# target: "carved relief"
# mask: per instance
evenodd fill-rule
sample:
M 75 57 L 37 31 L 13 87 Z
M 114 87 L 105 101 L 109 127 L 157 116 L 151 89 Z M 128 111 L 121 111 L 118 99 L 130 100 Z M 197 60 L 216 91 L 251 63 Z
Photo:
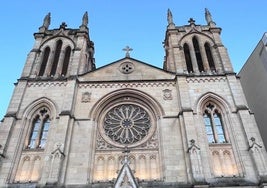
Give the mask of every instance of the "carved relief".
M 168 89 L 164 89 L 163 92 L 163 99 L 166 100 L 172 100 L 173 99 L 172 94 L 172 90 Z
M 97 135 L 96 146 L 96 150 L 105 150 L 112 149 L 113 148 L 114 150 L 114 146 L 112 146 L 112 145 L 107 143 L 100 135 L 100 134 Z
M 58 142 L 55 146 L 55 150 L 52 152 L 50 157 L 51 159 L 50 163 L 49 176 L 48 181 L 49 183 L 53 183 L 58 181 L 59 174 L 62 162 L 65 157 L 65 155 L 62 150 L 63 148 L 63 144 L 59 143 Z
M 86 103 L 90 102 L 91 98 L 91 92 L 84 92 L 82 95 L 82 100 L 81 101 L 82 103 Z
M 157 134 L 154 134 L 148 141 L 141 145 L 141 148 L 148 149 L 157 149 L 159 144 L 158 143 L 158 139 Z
M 267 168 L 266 159 L 264 156 L 263 151 L 263 147 L 257 143 L 255 138 L 253 137 L 252 136 L 250 140 L 251 142 L 251 143 L 248 150 L 252 153 L 253 158 L 258 170 L 259 175 L 261 176 L 265 176 L 267 175 L 266 168 Z
M 158 143 L 158 138 L 157 134 L 154 134 L 153 136 L 144 143 L 139 146 L 135 147 L 137 149 L 158 149 L 159 144 Z M 103 139 L 99 133 L 97 135 L 96 146 L 96 150 L 118 150 L 118 148 L 108 143 Z
M 188 148 L 188 152 L 190 155 L 191 165 L 193 176 L 196 181 L 202 181 L 204 178 L 203 174 L 203 170 L 201 158 L 200 149 L 195 143 L 195 140 L 193 139 L 191 140 L 190 141 L 190 147 Z

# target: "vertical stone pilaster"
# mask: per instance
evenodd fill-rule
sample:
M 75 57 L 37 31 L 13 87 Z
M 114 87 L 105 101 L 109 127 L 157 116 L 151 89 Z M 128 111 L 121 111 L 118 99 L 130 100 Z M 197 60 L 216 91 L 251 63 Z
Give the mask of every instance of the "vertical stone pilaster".
M 56 147 L 56 149 L 52 152 L 50 157 L 49 174 L 47 182 L 49 184 L 53 184 L 58 182 L 59 180 L 60 172 L 62 165 L 62 163 L 65 157 L 65 155 L 62 151 L 61 146 L 62 146 L 61 144 L 57 144 Z
M 202 164 L 204 163 L 201 160 L 200 148 L 195 144 L 195 140 L 191 139 L 190 142 L 190 147 L 188 148 L 188 152 L 190 157 L 191 163 L 192 174 L 195 181 L 198 182 L 204 182 L 204 177 Z

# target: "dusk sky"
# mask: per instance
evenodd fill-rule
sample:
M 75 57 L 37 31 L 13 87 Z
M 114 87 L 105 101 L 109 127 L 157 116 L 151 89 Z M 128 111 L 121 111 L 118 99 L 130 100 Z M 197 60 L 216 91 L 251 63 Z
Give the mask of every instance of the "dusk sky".
M 77 0 L 73 1 L 67 0 L 27 0 L 23 1 L 19 0 L 3 1 L 0 7 L 0 21 L 1 25 L 0 34 L 0 54 L 1 58 L 0 79 L 0 120 L 4 117 L 15 87 L 14 85 L 20 77 L 28 54 L 32 49 L 34 42 L 33 33 L 38 32 L 38 28 L 42 25 L 44 16 L 49 12 L 51 13 L 51 23 L 49 29 L 58 29 L 62 22 L 66 22 L 68 28 L 79 28 L 82 22 L 82 16 L 87 10 L 89 17 L 89 25 L 90 38 L 95 44 L 95 56 L 97 68 L 115 61 L 124 57 L 125 53 L 122 49 L 127 45 L 132 48 L 131 57 L 160 68 L 163 66 L 164 51 L 162 43 L 164 39 L 167 23 L 167 9 L 169 8 L 172 12 L 174 22 L 176 26 L 187 25 L 190 17 L 194 18 L 197 24 L 206 24 L 204 13 L 204 9 L 208 8 L 211 13 L 213 20 L 222 30 L 221 38 L 223 43 L 228 50 L 229 56 L 233 65 L 235 72 L 238 73 L 250 55 L 265 32 L 267 32 L 267 0 L 189 0 L 185 1 L 175 0 L 97 0 Z

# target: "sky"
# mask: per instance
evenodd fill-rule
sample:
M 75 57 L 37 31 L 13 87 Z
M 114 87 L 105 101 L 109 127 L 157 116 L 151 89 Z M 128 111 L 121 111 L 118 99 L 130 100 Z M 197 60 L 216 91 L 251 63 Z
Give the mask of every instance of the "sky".
M 164 39 L 167 25 L 167 10 L 170 9 L 172 13 L 174 22 L 176 26 L 188 25 L 189 17 L 195 19 L 196 23 L 206 25 L 204 13 L 204 9 L 208 8 L 211 13 L 214 22 L 216 22 L 217 26 L 222 28 L 221 38 L 224 45 L 227 49 L 235 72 L 238 73 L 264 34 L 267 30 L 267 0 L 261 0 L 183 0 L 91 0 L 77 0 L 73 1 L 69 0 L 14 0 L 1 2 L 0 11 L 0 22 L 1 26 L 0 33 L 0 121 L 5 115 L 17 81 L 20 77 L 28 54 L 32 49 L 34 42 L 34 34 L 43 23 L 43 19 L 49 11 L 51 14 L 51 23 L 49 29 L 58 29 L 62 22 L 66 22 L 68 28 L 79 28 L 82 22 L 82 16 L 87 10 L 89 18 L 89 29 L 90 39 L 95 43 L 95 59 L 97 68 L 115 61 L 124 57 L 125 53 L 122 49 L 127 45 L 132 48 L 131 57 L 155 66 L 162 68 L 163 66 L 164 51 L 162 43 Z

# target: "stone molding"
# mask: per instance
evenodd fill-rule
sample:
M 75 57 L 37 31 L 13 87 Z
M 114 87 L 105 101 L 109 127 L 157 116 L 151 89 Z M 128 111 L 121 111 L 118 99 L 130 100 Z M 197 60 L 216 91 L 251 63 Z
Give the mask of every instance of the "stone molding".
M 212 82 L 225 82 L 226 80 L 226 78 L 224 77 L 205 77 L 199 78 L 200 77 L 196 78 L 188 78 L 186 79 L 187 83 L 197 83 Z
M 67 84 L 67 82 L 30 82 L 26 85 L 29 87 L 39 87 L 54 86 L 66 86 Z
M 175 86 L 176 83 L 174 82 L 130 82 L 124 83 L 120 82 L 120 83 L 113 82 L 111 83 L 89 83 L 79 84 L 78 88 L 130 88 L 147 87 L 164 87 Z

